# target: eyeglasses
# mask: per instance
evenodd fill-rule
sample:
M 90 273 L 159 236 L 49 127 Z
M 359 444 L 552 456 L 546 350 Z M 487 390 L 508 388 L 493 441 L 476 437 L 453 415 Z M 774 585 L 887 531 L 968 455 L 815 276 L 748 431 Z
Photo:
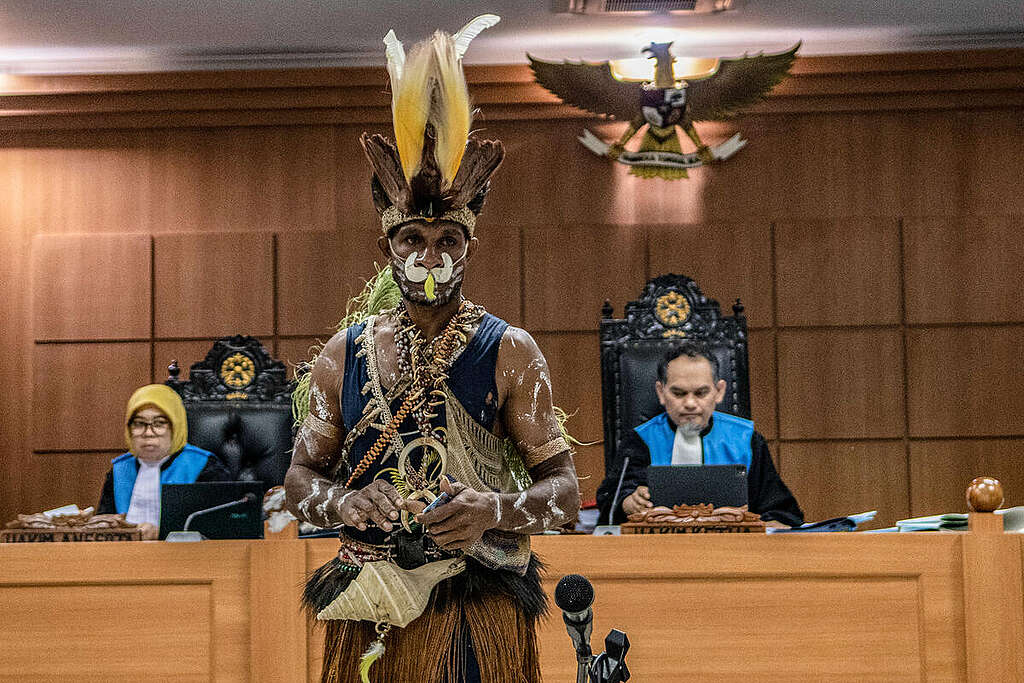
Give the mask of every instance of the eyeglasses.
M 151 429 L 154 436 L 164 436 L 169 430 L 171 425 L 170 421 L 164 418 L 157 418 L 150 422 L 139 419 L 132 419 L 128 424 L 129 429 L 131 434 L 135 436 L 141 436 L 145 434 L 147 429 Z

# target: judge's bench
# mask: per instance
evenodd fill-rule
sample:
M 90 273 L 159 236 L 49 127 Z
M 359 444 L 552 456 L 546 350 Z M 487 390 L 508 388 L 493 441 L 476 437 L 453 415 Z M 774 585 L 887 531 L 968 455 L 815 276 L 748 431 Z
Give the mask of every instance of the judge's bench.
M 679 534 L 534 536 L 533 547 L 546 565 L 546 592 L 566 573 L 585 574 L 595 588 L 593 648 L 601 651 L 604 634 L 614 627 L 626 632 L 631 644 L 627 663 L 635 681 L 1024 681 L 1024 537 L 982 524 L 965 533 L 875 534 Z M 300 610 L 300 593 L 306 576 L 334 556 L 339 546 L 333 538 L 301 539 L 281 533 L 250 541 L 87 543 L 0 543 L 0 679 L 24 681 L 317 681 L 321 664 L 322 630 Z M 680 336 L 711 340 L 728 385 L 726 411 L 750 416 L 745 317 L 738 302 L 728 318 L 684 276 L 665 276 L 652 280 L 621 321 L 603 310 L 601 336 L 606 473 L 621 470 L 615 449 L 623 432 L 659 410 L 650 393 L 629 392 L 653 385 L 654 366 L 665 344 Z M 543 675 L 549 683 L 575 679 L 575 654 L 554 604 L 539 633 Z M 196 391 L 216 436 L 223 424 L 241 424 L 241 417 L 225 413 L 225 404 Z M 239 455 L 237 477 L 244 478 L 246 442 L 236 435 L 211 444 L 209 449 Z M 232 338 L 214 349 L 204 363 L 215 369 L 235 356 L 244 340 Z M 288 415 L 274 393 L 270 414 L 283 426 L 267 432 L 288 434 Z M 204 411 L 190 411 L 190 433 L 203 434 Z M 172 371 L 171 386 L 184 388 Z M 263 458 L 256 463 L 286 462 Z
M 566 573 L 583 573 L 595 587 L 593 647 L 602 649 L 601 639 L 612 627 L 626 631 L 632 644 L 627 660 L 635 681 L 1024 681 L 1024 535 L 974 532 L 960 533 L 896 534 L 671 534 L 651 536 L 535 536 L 534 548 L 547 564 L 547 591 Z M 0 678 L 8 680 L 318 681 L 322 632 L 311 628 L 298 606 L 303 577 L 337 552 L 335 539 L 274 539 L 250 541 L 0 544 L 0 600 L 5 612 L 0 634 Z M 541 625 L 540 644 L 546 682 L 574 680 L 576 662 L 560 616 L 552 603 L 553 614 Z

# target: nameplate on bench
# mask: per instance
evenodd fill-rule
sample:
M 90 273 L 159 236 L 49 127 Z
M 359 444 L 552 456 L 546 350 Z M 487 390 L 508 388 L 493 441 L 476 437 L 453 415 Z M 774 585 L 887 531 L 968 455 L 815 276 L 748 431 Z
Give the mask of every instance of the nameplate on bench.
M 93 514 L 91 508 L 76 514 L 62 515 L 49 515 L 41 513 L 26 515 L 18 515 L 17 519 L 7 523 L 6 528 L 0 531 L 0 542 L 16 543 L 37 542 L 82 542 L 105 541 L 142 541 L 142 531 L 137 525 L 126 522 L 123 514 Z

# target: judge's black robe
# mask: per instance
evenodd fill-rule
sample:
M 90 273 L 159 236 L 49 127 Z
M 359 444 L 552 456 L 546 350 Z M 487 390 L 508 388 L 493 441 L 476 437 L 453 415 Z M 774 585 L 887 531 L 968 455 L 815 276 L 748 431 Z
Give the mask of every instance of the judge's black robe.
M 777 472 L 765 439 L 755 430 L 751 438 L 751 463 L 748 472 L 748 509 L 761 515 L 761 519 L 777 521 L 790 526 L 798 526 L 804 522 L 803 513 L 794 497 Z M 620 503 L 639 486 L 647 484 L 647 468 L 651 462 L 650 451 L 635 429 L 630 429 L 624 436 L 611 469 L 597 491 L 597 502 L 600 510 L 599 523 L 608 523 L 608 514 L 626 455 L 630 457 L 616 505 L 615 516 L 611 523 L 617 524 L 627 521 Z M 713 427 L 713 419 L 700 435 L 705 436 Z

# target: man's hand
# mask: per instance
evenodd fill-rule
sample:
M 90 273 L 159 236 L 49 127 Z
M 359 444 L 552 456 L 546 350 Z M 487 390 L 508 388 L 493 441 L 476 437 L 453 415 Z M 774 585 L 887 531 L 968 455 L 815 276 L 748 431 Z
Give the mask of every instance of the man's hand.
M 622 501 L 622 508 L 625 513 L 629 515 L 644 509 L 652 507 L 649 490 L 648 486 L 638 486 L 634 491 Z
M 496 493 L 481 493 L 458 482 L 449 482 L 446 477 L 441 479 L 440 490 L 452 497 L 450 501 L 424 514 L 419 514 L 415 520 L 424 525 L 427 533 L 437 545 L 447 550 L 462 549 L 471 545 L 481 538 L 484 532 L 495 527 L 497 523 L 498 498 Z
M 367 528 L 367 520 L 371 521 L 385 532 L 390 532 L 393 526 L 392 522 L 399 519 L 399 510 L 404 508 L 405 502 L 394 487 L 388 482 L 377 479 L 362 489 L 346 493 L 341 499 L 338 506 L 340 520 L 346 525 L 355 527 L 362 531 Z

